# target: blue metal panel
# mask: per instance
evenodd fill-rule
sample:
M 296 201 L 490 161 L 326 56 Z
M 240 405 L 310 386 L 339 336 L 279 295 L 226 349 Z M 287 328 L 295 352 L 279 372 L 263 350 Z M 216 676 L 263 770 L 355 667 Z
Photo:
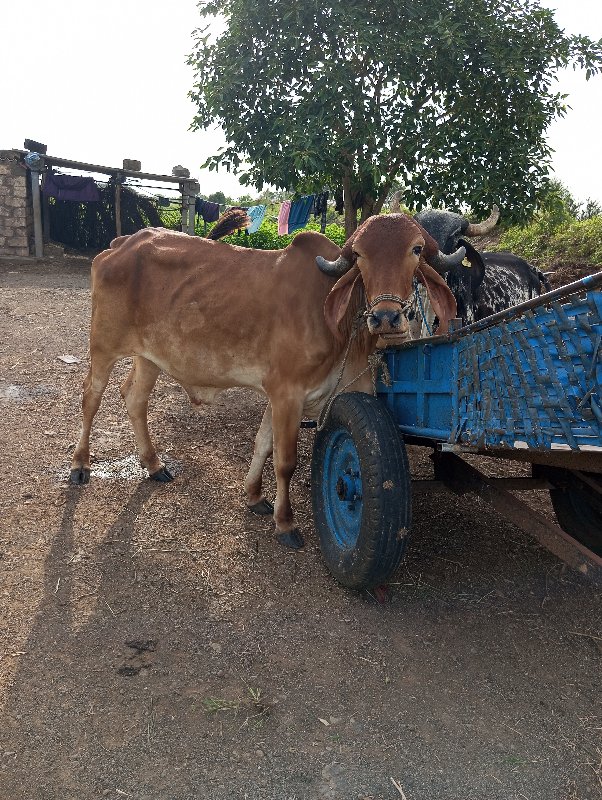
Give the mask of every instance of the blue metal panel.
M 395 350 L 387 351 L 386 356 L 391 385 L 380 383 L 377 388 L 378 394 L 386 402 L 402 432 L 414 435 L 444 440 L 448 440 L 452 429 L 452 396 L 456 382 L 453 365 L 454 359 L 454 344 L 450 342 L 431 344 L 425 339 L 415 344 Z
M 540 450 L 562 447 L 574 450 L 602 447 L 602 291 L 589 291 L 586 296 L 582 290 L 567 297 L 557 291 L 535 303 L 499 314 L 489 323 L 478 323 L 446 339 L 423 340 L 385 352 L 392 385 L 379 382 L 376 392 L 387 403 L 402 433 L 476 447 L 524 447 Z M 592 284 L 592 276 L 579 283 L 581 288 Z
M 528 310 L 523 316 L 470 334 L 458 340 L 458 402 L 456 423 L 451 441 L 480 447 L 489 446 L 527 447 L 533 449 L 546 449 L 562 446 L 577 450 L 585 446 L 602 446 L 602 416 L 600 392 L 602 381 L 602 292 L 590 292 L 587 296 L 568 303 L 555 302 Z

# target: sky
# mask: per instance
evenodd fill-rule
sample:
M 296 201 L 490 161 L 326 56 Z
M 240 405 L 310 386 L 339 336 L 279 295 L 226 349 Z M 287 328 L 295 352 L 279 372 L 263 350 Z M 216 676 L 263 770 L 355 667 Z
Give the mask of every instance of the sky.
M 0 20 L 0 149 L 22 148 L 25 137 L 46 143 L 50 155 L 107 166 L 121 166 L 123 158 L 138 159 L 144 172 L 170 175 L 173 165 L 182 164 L 200 181 L 202 195 L 220 190 L 232 198 L 255 191 L 241 187 L 234 175 L 221 171 L 217 173 L 199 168 L 225 141 L 221 130 L 191 132 L 189 128 L 196 109 L 186 95 L 194 83 L 193 69 L 185 62 L 193 47 L 192 31 L 201 24 L 195 0 L 93 0 L 29 0 L 26 6 L 15 2 L 4 3 Z M 570 69 L 559 74 L 558 91 L 569 95 L 567 102 L 572 107 L 565 118 L 553 122 L 547 134 L 554 151 L 553 166 L 556 175 L 579 201 L 592 198 L 602 202 L 602 159 L 599 152 L 602 133 L 602 74 L 587 81 L 583 72 Z M 559 25 L 568 33 L 581 33 L 596 39 L 602 38 L 602 0 L 544 0 L 541 4 L 554 10 Z

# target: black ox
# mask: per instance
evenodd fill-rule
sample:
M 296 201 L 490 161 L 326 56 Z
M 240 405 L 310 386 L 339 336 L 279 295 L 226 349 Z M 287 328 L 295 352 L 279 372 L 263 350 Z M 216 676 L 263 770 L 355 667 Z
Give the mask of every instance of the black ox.
M 458 315 L 466 325 L 530 299 L 550 289 L 550 285 L 544 275 L 528 262 L 509 252 L 478 252 L 463 236 L 479 236 L 493 230 L 499 218 L 499 210 L 495 205 L 492 214 L 484 222 L 473 224 L 460 214 L 432 209 L 427 209 L 416 214 L 414 218 L 437 242 L 442 253 L 452 253 L 462 246 L 466 248 L 466 256 L 463 262 L 452 268 L 445 274 L 445 278 L 457 301 Z

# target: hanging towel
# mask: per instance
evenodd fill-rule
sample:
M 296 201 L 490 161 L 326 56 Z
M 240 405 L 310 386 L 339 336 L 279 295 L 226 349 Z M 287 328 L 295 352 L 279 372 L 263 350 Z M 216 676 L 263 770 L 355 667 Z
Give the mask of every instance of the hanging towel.
M 352 193 L 351 197 L 352 207 L 355 210 L 362 208 L 364 200 L 364 194 L 362 190 L 357 190 Z
M 327 207 L 327 203 L 329 196 L 329 192 L 325 191 L 316 195 L 315 200 L 313 213 L 315 218 L 319 216 L 326 211 Z
M 95 202 L 100 201 L 100 192 L 93 178 L 47 173 L 44 182 L 42 189 L 43 194 L 49 197 L 53 197 L 59 200 L 78 202 Z
M 204 222 L 216 222 L 219 217 L 219 204 L 206 201 L 199 197 L 196 197 L 195 204 L 195 210 L 197 214 L 201 216 Z
M 327 206 L 329 195 L 328 190 L 316 195 L 314 206 L 314 217 L 321 216 L 321 225 L 320 229 L 321 233 L 325 233 L 326 224 Z
M 344 200 L 342 191 L 336 194 L 334 198 L 335 202 L 335 210 L 337 214 L 344 214 Z
M 266 211 L 266 205 L 257 205 L 247 208 L 247 213 L 251 221 L 251 225 L 247 228 L 247 232 L 250 234 L 257 232 L 264 218 Z
M 291 207 L 291 201 L 283 201 L 281 205 L 278 217 L 278 236 L 286 235 L 288 232 L 288 227 L 289 215 Z
M 312 209 L 314 205 L 315 195 L 308 195 L 292 202 L 288 219 L 288 234 L 292 233 L 296 230 L 303 228 L 307 225 Z

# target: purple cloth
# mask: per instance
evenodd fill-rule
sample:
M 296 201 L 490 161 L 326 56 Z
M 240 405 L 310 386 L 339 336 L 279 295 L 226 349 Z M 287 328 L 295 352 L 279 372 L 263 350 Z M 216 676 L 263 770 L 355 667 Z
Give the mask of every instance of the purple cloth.
M 101 201 L 100 193 L 93 178 L 67 175 L 59 175 L 52 173 L 47 173 L 42 189 L 43 194 L 49 197 L 53 197 L 60 200 L 79 202 L 90 202 Z
M 195 201 L 195 207 L 196 213 L 200 215 L 205 222 L 216 222 L 219 217 L 219 204 L 207 201 L 197 197 Z

